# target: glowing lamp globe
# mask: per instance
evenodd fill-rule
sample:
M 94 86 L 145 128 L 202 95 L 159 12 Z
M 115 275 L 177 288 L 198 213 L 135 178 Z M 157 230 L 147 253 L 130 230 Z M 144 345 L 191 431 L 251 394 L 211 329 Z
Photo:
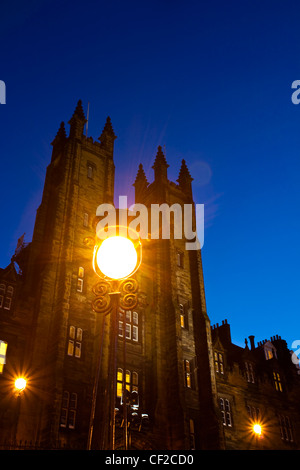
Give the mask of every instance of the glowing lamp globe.
M 136 249 L 132 241 L 126 237 L 118 236 L 114 236 L 105 239 L 100 246 L 97 252 L 97 264 L 100 271 L 106 276 L 112 279 L 122 279 L 127 277 L 135 270 L 138 260 Z
M 253 426 L 253 430 L 255 434 L 260 435 L 261 435 L 262 431 L 262 429 L 260 425 L 258 424 L 254 424 Z
M 21 392 L 22 391 L 26 388 L 26 380 L 22 377 L 20 377 L 15 380 L 15 388 L 19 391 Z

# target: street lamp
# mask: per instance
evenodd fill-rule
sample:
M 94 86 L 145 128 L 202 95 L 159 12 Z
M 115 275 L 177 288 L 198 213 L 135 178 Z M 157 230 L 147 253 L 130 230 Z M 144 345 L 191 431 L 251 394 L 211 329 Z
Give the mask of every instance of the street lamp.
M 116 387 L 116 360 L 117 338 L 117 318 L 120 306 L 125 312 L 134 308 L 138 302 L 137 294 L 138 284 L 136 280 L 130 277 L 138 270 L 142 260 L 142 247 L 139 235 L 137 232 L 128 229 L 124 227 L 115 227 L 118 233 L 124 233 L 124 228 L 128 234 L 128 237 L 117 235 L 101 239 L 98 232 L 98 241 L 94 244 L 93 267 L 94 271 L 100 279 L 92 289 L 96 297 L 92 303 L 93 310 L 97 313 L 103 314 L 103 323 L 102 332 L 104 329 L 105 316 L 110 313 L 110 323 L 109 382 L 110 390 L 108 395 L 109 399 L 109 423 L 110 421 L 109 445 L 113 451 L 115 447 L 115 409 Z M 123 320 L 123 357 L 124 367 L 123 371 L 124 429 L 124 446 L 126 450 L 128 446 L 127 421 L 126 396 L 126 322 Z M 101 362 L 102 345 L 101 343 L 99 353 L 97 371 L 93 394 L 93 399 L 88 442 L 88 449 L 91 449 L 91 444 L 96 404 L 96 400 Z
M 254 433 L 258 436 L 261 436 L 262 432 L 262 428 L 260 424 L 256 423 L 254 425 L 253 423 L 253 428 L 252 428 Z
M 16 390 L 19 395 L 25 390 L 27 382 L 25 378 L 23 377 L 17 377 L 14 383 L 15 387 Z

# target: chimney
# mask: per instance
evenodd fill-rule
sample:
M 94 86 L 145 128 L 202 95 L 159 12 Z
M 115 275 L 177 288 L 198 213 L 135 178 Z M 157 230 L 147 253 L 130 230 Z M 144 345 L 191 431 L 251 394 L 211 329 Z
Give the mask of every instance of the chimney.
M 248 335 L 249 341 L 250 339 L 251 350 L 254 350 L 255 349 L 255 345 L 254 340 L 255 336 L 254 335 L 250 335 L 249 337 Z

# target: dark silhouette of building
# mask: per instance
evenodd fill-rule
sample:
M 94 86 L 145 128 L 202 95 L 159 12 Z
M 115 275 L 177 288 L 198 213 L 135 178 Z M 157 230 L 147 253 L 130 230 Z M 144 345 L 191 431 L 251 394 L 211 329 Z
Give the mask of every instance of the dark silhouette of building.
M 114 168 L 113 153 L 116 136 L 108 117 L 98 142 L 84 135 L 85 117 L 80 100 L 72 116 L 68 137 L 63 122 L 53 142 L 52 158 L 47 170 L 42 200 L 37 212 L 32 242 L 26 244 L 22 236 L 9 266 L 0 271 L 0 448 L 78 449 L 103 448 L 107 431 L 107 379 L 109 372 L 109 323 L 92 309 L 96 279 L 92 266 L 93 249 L 87 241 L 95 237 L 97 221 L 96 210 L 101 203 L 114 203 Z M 122 355 L 124 335 L 121 327 L 118 335 L 116 377 L 116 448 L 123 448 L 122 382 L 125 372 L 128 397 L 129 448 L 161 450 L 202 449 L 299 448 L 299 376 L 285 342 L 278 336 L 254 346 L 254 337 L 242 348 L 232 344 L 228 321 L 211 329 L 206 307 L 201 256 L 201 250 L 185 250 L 185 239 L 166 239 L 151 239 L 143 242 L 143 263 L 136 275 L 139 286 L 139 303 L 137 308 L 126 313 L 119 311 L 119 326 L 126 322 L 126 365 L 124 371 Z M 169 181 L 167 175 L 168 163 L 159 146 L 154 164 L 154 181 L 149 184 L 141 164 L 134 182 L 136 201 L 150 208 L 151 204 L 193 204 L 192 178 L 183 159 L 177 183 Z M 14 380 L 19 375 L 27 378 L 27 388 L 20 394 L 14 390 Z M 253 423 L 261 423 L 263 433 L 258 438 L 253 432 Z M 98 387 L 96 387 L 99 352 L 101 357 Z M 97 404 L 93 420 L 93 404 Z

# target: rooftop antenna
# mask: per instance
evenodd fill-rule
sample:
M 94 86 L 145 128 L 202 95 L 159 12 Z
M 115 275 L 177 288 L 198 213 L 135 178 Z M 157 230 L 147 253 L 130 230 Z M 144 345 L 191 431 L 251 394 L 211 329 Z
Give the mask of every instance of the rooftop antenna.
M 88 128 L 89 114 L 89 107 L 90 103 L 88 102 L 87 116 L 86 127 L 86 137 L 87 139 L 88 132 Z

